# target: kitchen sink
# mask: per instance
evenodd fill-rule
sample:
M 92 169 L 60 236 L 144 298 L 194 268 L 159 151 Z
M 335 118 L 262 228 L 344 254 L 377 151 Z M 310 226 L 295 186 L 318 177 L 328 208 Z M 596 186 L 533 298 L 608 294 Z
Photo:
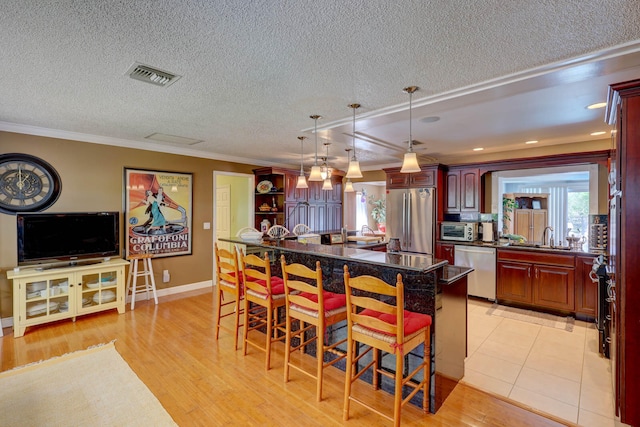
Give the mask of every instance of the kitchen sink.
M 542 249 L 561 250 L 566 250 L 566 251 L 570 250 L 570 246 L 556 246 L 544 245 L 536 243 L 522 242 L 523 243 L 515 242 L 510 242 L 507 246 L 519 247 L 534 248 Z

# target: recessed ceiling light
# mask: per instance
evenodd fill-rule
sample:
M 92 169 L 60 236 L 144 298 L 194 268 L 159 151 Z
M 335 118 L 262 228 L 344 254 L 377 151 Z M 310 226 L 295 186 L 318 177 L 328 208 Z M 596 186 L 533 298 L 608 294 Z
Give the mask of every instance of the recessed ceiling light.
M 586 108 L 589 109 L 597 109 L 606 107 L 607 103 L 605 102 L 601 102 L 599 103 L 595 103 L 587 106 Z
M 436 122 L 440 120 L 440 117 L 436 116 L 431 116 L 427 117 L 424 117 L 418 120 L 422 123 L 431 123 Z
M 594 136 L 602 135 L 606 133 L 605 131 L 597 131 L 599 132 L 594 132 L 589 135 Z
M 525 144 L 535 144 L 539 142 L 538 140 L 528 140 L 530 141 L 526 141 Z
M 476 147 L 478 148 L 473 148 L 473 151 L 481 151 L 485 149 L 481 147 Z

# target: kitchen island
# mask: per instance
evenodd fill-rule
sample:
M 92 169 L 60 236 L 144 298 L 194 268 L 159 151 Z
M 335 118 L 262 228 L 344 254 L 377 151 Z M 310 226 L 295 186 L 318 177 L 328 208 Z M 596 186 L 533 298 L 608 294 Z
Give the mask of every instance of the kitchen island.
M 300 263 L 314 269 L 317 259 L 321 262 L 324 289 L 344 294 L 344 265 L 348 265 L 351 276 L 370 275 L 395 284 L 397 273 L 402 275 L 405 288 L 405 309 L 431 315 L 433 319 L 431 334 L 432 375 L 430 394 L 430 411 L 435 413 L 464 374 L 464 360 L 466 356 L 467 298 L 467 276 L 473 269 L 452 266 L 445 260 L 435 259 L 429 255 L 406 253 L 390 253 L 359 249 L 347 244 L 327 245 L 305 244 L 290 240 L 275 240 L 245 241 L 238 239 L 219 239 L 224 241 L 244 246 L 247 253 L 263 254 L 266 250 L 272 262 L 272 275 L 281 275 L 280 256 L 284 255 L 287 263 Z M 409 353 L 406 357 L 410 372 L 422 357 L 422 347 L 418 347 L 419 354 Z M 382 381 L 383 388 L 393 391 L 393 385 L 383 376 Z M 344 325 L 339 325 L 342 331 L 336 330 L 328 333 L 345 334 Z M 420 406 L 421 395 L 416 395 L 412 401 Z M 391 362 L 382 361 L 384 366 Z

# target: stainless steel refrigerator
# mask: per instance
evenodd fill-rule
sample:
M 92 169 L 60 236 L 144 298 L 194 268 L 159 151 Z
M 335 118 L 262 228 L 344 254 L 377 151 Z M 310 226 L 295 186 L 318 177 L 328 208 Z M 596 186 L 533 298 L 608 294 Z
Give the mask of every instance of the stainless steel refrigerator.
M 386 207 L 386 238 L 400 238 L 401 251 L 429 254 L 434 255 L 435 229 L 436 225 L 435 206 L 436 200 L 434 188 L 401 189 L 387 190 Z

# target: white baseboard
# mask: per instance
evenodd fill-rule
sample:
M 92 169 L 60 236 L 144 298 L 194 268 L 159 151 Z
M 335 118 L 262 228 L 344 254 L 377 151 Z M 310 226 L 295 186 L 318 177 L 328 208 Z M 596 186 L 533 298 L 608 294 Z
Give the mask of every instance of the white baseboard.
M 186 292 L 213 287 L 213 280 L 209 280 L 201 282 L 178 286 L 162 289 L 157 290 L 157 296 L 159 297 L 173 295 L 181 293 Z M 6 318 L 0 319 L 0 324 L 2 328 L 8 328 L 13 327 L 13 317 L 8 317 Z M 142 295 L 139 295 L 136 300 L 143 300 Z M 130 302 L 130 296 L 129 295 L 125 301 Z

